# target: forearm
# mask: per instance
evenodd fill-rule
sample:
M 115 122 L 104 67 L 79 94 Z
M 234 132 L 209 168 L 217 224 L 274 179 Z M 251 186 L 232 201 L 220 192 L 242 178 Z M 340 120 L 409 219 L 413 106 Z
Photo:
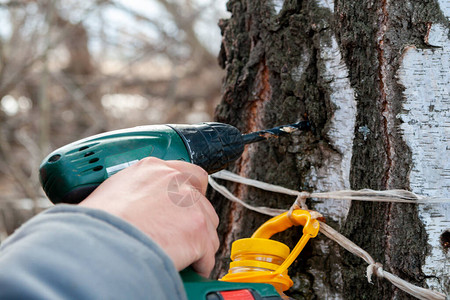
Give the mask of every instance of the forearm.
M 180 277 L 171 260 L 156 244 L 140 231 L 128 223 L 103 211 L 75 206 L 64 205 L 55 207 L 35 217 L 23 226 L 0 247 L 0 298 L 71 299 L 186 299 Z

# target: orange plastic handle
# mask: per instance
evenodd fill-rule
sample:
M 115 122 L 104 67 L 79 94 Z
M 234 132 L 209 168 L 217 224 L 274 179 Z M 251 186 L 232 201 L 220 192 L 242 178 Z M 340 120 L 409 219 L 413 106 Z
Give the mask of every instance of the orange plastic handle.
M 303 235 L 297 244 L 283 263 L 275 271 L 275 273 L 281 274 L 287 270 L 302 250 L 310 238 L 317 236 L 320 226 L 318 221 L 314 219 L 311 219 L 311 215 L 308 211 L 299 209 L 292 212 L 291 218 L 290 219 L 287 212 L 274 217 L 263 224 L 253 233 L 252 238 L 263 238 L 270 239 L 275 234 L 283 231 L 295 225 L 303 225 Z M 291 220 L 294 220 L 297 224 L 294 224 Z

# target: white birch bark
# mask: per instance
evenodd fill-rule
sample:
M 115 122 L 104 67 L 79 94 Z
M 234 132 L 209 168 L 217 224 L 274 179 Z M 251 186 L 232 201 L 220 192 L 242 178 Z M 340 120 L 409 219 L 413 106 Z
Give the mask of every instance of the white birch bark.
M 426 40 L 430 46 L 439 47 L 431 49 L 418 49 L 414 47 L 407 47 L 404 52 L 401 67 L 398 72 L 399 82 L 405 87 L 403 108 L 405 112 L 398 116 L 404 122 L 402 126 L 403 136 L 412 152 L 412 169 L 410 175 L 410 187 L 413 192 L 431 197 L 450 198 L 450 57 L 450 44 L 448 27 L 443 24 L 432 24 Z M 427 277 L 427 284 L 432 288 L 444 292 L 450 293 L 450 253 L 448 249 L 444 249 L 440 240 L 443 233 L 450 230 L 450 202 L 436 203 L 418 206 L 419 216 L 425 226 L 428 237 L 429 248 L 422 269 Z M 450 19 L 450 1 L 440 0 L 440 6 L 446 17 Z

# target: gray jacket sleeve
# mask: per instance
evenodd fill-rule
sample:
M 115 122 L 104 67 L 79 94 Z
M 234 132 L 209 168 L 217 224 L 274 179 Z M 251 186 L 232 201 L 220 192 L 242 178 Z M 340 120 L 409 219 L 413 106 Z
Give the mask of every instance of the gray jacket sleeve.
M 181 279 L 172 262 L 156 243 L 130 224 L 114 216 L 102 211 L 71 205 L 58 205 L 34 217 L 0 245 L 0 299 L 158 299 L 187 299 Z

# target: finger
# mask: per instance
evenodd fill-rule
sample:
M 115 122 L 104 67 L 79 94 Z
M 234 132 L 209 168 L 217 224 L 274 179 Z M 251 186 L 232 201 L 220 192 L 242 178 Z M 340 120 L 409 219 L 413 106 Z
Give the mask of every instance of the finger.
M 130 169 L 141 168 L 139 167 L 144 166 L 141 171 L 149 171 L 154 174 L 158 172 L 166 172 L 170 169 L 175 170 L 180 173 L 184 175 L 184 177 L 190 185 L 194 186 L 202 195 L 205 195 L 208 183 L 208 175 L 206 171 L 200 167 L 191 163 L 180 161 L 175 160 L 167 161 L 154 157 L 146 157 L 141 160 L 137 163 L 126 169 L 130 170 L 127 172 L 135 172 Z M 147 176 L 143 176 L 144 178 Z
M 154 157 L 145 157 L 137 163 L 128 168 L 130 173 L 136 171 L 131 169 L 137 169 L 144 173 L 142 173 L 141 180 L 145 180 L 150 176 L 154 176 L 159 177 L 168 174 L 176 175 L 178 182 L 192 186 L 203 195 L 205 194 L 208 183 L 207 173 L 201 168 L 193 164 L 181 161 L 167 161 Z
M 198 202 L 198 204 L 203 212 L 206 214 L 211 221 L 214 227 L 214 231 L 218 226 L 220 221 L 218 216 L 214 208 L 211 203 L 206 197 L 202 196 Z
M 206 224 L 208 235 L 208 241 L 212 246 L 214 254 L 218 249 L 220 245 L 220 244 L 217 232 L 218 221 L 219 219 L 217 215 L 214 210 L 213 208 L 211 212 L 207 212 L 203 210 L 206 208 L 202 208 L 202 211 L 205 217 Z M 209 202 L 207 200 L 207 204 L 212 207 Z
M 208 278 L 210 274 L 214 267 L 215 263 L 215 251 L 211 251 L 211 248 L 207 253 L 197 261 L 192 264 L 193 269 L 199 274 L 204 277 Z
M 200 246 L 197 258 L 192 265 L 195 270 L 204 277 L 208 277 L 215 264 L 215 254 L 220 244 L 218 235 L 216 229 L 215 224 L 212 219 L 208 217 L 201 208 L 202 212 L 196 211 L 201 214 L 202 218 L 196 218 L 201 219 L 205 221 L 198 224 L 202 224 L 203 233 L 195 237 L 199 238 L 197 246 Z
M 122 170 L 115 174 L 110 178 L 112 178 L 117 174 L 121 174 L 125 176 L 125 174 L 131 175 L 136 179 L 146 181 L 148 177 L 153 176 L 159 177 L 158 173 L 159 174 L 165 174 L 173 172 L 173 168 L 167 165 L 167 162 L 158 158 L 154 157 L 145 157 L 138 162 Z
M 208 175 L 206 171 L 200 167 L 191 163 L 186 162 L 182 161 L 178 161 L 172 160 L 174 161 L 166 161 L 167 165 L 173 168 L 182 173 L 185 173 L 190 175 L 189 177 L 190 183 L 202 193 L 202 195 L 205 195 L 208 183 Z
M 220 243 L 219 238 L 217 233 L 216 228 L 212 227 L 210 231 L 210 235 L 212 239 L 211 242 L 213 252 L 214 256 L 215 254 L 218 250 L 220 246 Z

